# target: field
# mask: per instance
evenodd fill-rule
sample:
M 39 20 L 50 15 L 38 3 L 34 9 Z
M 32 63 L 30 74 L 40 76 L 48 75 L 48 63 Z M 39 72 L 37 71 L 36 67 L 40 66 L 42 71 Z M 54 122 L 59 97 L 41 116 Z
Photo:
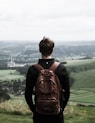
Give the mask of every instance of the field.
M 95 88 L 92 89 L 91 87 L 91 89 L 87 88 L 83 90 L 82 89 L 80 90 L 71 90 L 71 94 L 70 101 L 75 102 L 78 104 L 91 105 L 95 105 L 95 90 L 94 92 Z M 92 92 L 92 90 L 93 90 L 93 91 Z
M 74 71 L 72 72 L 71 73 L 71 77 L 75 78 L 74 79 L 74 83 L 71 88 L 71 92 L 70 101 L 75 102 L 79 104 L 91 105 L 95 105 L 95 59 L 90 59 L 86 60 L 75 60 L 71 62 L 69 60 L 69 63 L 67 67 L 71 68 L 71 66 Z
M 24 79 L 25 77 L 24 76 L 19 74 L 20 73 L 15 70 L 10 70 L 12 69 L 8 70 L 0 70 L 0 81 L 3 81 L 10 80 L 8 81 L 13 80 Z
M 32 116 L 33 116 L 29 109 L 28 108 L 24 99 L 24 97 L 20 96 L 22 97 L 12 97 L 11 100 L 5 102 L 0 104 L 0 123 L 33 123 L 32 120 Z M 64 112 L 65 119 L 65 123 L 95 123 L 95 108 L 92 107 L 94 106 L 78 106 L 70 105 L 68 104 Z
M 95 87 L 95 70 L 87 70 L 89 71 L 85 71 L 80 73 L 72 74 L 72 76 L 75 80 L 75 82 L 72 88 L 76 89 L 77 88 L 91 88 Z
M 71 87 L 71 93 L 69 102 L 67 107 L 66 108 L 64 113 L 65 117 L 65 123 L 95 123 L 95 59 L 90 59 L 86 60 L 76 60 L 68 61 L 68 63 L 66 66 L 69 68 L 67 69 L 73 70 L 70 75 L 70 76 L 74 78 L 74 83 Z M 0 123 L 32 123 L 32 114 L 28 108 L 28 107 L 25 101 L 24 96 L 12 96 L 11 94 L 11 99 L 2 103 L 0 103 Z M 24 79 L 24 76 L 20 75 L 17 71 L 13 70 L 2 70 L 4 71 L 0 71 L 0 78 L 1 82 L 3 80 L 20 79 Z

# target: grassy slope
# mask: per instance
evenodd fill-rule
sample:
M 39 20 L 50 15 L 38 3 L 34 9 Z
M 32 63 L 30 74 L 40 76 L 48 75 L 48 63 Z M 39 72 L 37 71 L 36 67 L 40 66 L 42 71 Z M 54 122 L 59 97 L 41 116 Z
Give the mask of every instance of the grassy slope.
M 95 123 L 95 108 L 91 107 L 87 107 L 77 106 L 78 107 L 74 106 L 67 106 L 65 111 L 64 113 L 65 119 L 65 123 Z M 0 111 L 0 123 L 33 123 L 32 118 L 32 114 L 19 114 L 12 112 L 4 111 Z
M 73 89 L 80 88 L 95 88 L 95 69 L 91 70 L 90 70 L 77 73 L 72 73 L 71 75 L 75 80 L 75 81 L 72 87 Z
M 71 72 L 71 75 L 74 79 L 75 80 L 73 86 L 71 88 L 71 93 L 70 100 L 73 101 L 80 103 L 84 103 L 92 105 L 93 104 L 95 104 L 95 97 L 94 99 L 95 95 L 95 59 L 91 59 L 89 60 L 77 60 L 70 62 L 69 63 L 67 66 L 68 67 L 75 67 L 77 70 L 77 72 Z M 79 71 L 81 70 L 79 69 L 83 67 L 84 67 L 88 68 L 84 71 L 85 70 L 81 69 L 83 71 Z
M 75 79 L 74 83 L 72 87 L 73 89 L 80 88 L 95 88 L 95 59 L 88 59 L 84 60 L 75 60 L 67 61 L 68 64 L 66 66 L 69 68 L 73 68 L 70 70 L 74 69 L 75 71 L 76 72 L 71 72 L 71 76 Z
M 32 116 L 30 115 L 23 115 L 19 114 L 18 116 L 18 114 L 14 114 L 11 112 L 5 112 L 7 111 L 3 112 L 5 111 L 0 111 L 0 123 L 32 123 Z
M 69 111 L 68 109 L 67 112 L 65 115 L 65 123 L 94 123 L 95 122 L 95 118 L 94 111 L 95 113 L 95 108 L 91 107 L 76 106 L 72 107 L 74 106 L 68 106 Z

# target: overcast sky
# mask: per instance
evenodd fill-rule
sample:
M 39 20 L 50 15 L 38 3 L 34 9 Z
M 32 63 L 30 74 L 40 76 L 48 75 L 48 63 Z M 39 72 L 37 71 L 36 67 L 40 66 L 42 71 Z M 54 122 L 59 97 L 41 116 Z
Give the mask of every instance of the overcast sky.
M 38 40 L 42 39 L 43 36 L 49 37 L 54 40 L 69 41 L 89 40 L 95 40 L 95 0 L 0 0 L 0 40 Z

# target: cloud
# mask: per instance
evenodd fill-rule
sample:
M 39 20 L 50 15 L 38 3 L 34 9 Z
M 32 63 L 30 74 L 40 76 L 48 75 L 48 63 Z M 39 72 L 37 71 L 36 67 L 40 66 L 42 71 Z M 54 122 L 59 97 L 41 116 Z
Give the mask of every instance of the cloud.
M 2 0 L 4 1 L 0 1 L 0 38 L 3 39 L 28 39 L 30 40 L 35 39 L 39 39 L 41 36 L 46 35 L 56 39 L 69 40 L 80 40 L 84 39 L 86 40 L 92 38 L 90 39 L 95 39 L 95 9 L 94 4 L 95 6 L 95 0 L 50 0 L 52 1 L 46 0 Z

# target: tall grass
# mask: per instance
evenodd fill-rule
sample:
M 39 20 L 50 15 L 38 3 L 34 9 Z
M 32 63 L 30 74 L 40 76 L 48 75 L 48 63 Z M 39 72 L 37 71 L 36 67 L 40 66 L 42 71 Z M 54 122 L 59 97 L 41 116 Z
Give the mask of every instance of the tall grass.
M 0 103 L 0 109 L 4 109 L 3 110 L 11 112 L 20 114 L 24 114 L 31 113 L 28 107 L 24 98 L 24 96 L 12 96 L 10 100 Z
M 20 97 L 16 96 L 18 97 L 12 97 L 11 100 L 3 102 L 4 103 L 0 103 L 0 123 L 33 123 L 32 117 L 33 117 L 32 113 L 29 109 L 25 101 L 24 96 L 18 96 Z M 69 102 L 65 109 L 64 114 L 65 119 L 65 123 L 95 123 L 95 108 L 90 106 L 89 107 L 87 106 L 75 106 L 71 104 L 73 104 L 75 103 L 69 104 L 71 102 Z

